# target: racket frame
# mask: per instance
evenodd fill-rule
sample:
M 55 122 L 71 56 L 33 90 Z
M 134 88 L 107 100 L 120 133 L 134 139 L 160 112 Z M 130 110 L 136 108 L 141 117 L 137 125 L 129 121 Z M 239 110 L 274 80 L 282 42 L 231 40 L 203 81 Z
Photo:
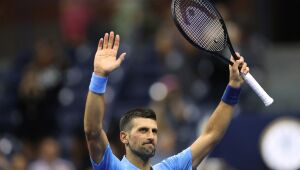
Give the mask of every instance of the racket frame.
M 227 58 L 222 55 L 218 52 L 208 50 L 200 46 L 192 40 L 189 37 L 182 28 L 176 17 L 175 10 L 175 1 L 177 0 L 172 0 L 171 11 L 173 20 L 177 28 L 180 32 L 185 38 L 187 40 L 194 46 L 202 50 L 210 53 L 215 55 L 216 56 L 224 62 L 228 64 L 233 65 L 233 62 L 231 61 Z M 243 78 L 260 98 L 266 106 L 268 106 L 272 104 L 274 100 L 273 100 L 257 82 L 250 73 L 245 74 L 241 73 L 241 75 Z M 239 58 L 236 54 L 229 37 L 229 35 L 224 19 L 216 8 L 214 3 L 210 1 L 212 5 L 211 6 L 216 12 L 218 14 L 219 18 L 219 22 L 221 23 L 226 41 L 224 49 L 220 51 L 222 51 L 227 47 L 228 47 L 230 52 L 234 59 L 234 60 L 238 60 Z

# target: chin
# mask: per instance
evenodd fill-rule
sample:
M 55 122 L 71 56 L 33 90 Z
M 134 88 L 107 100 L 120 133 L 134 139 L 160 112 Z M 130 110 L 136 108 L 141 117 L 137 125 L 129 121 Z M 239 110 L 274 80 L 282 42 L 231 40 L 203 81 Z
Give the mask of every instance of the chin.
M 139 153 L 141 153 L 146 157 L 150 158 L 154 156 L 155 154 L 155 150 L 156 152 L 155 148 L 142 148 L 144 149 L 140 150 L 141 152 Z
M 146 157 L 150 158 L 154 157 L 155 153 L 155 151 L 150 153 L 145 154 L 146 156 Z
M 131 147 L 129 146 L 132 152 L 136 155 L 137 155 L 142 158 L 142 159 L 147 160 L 151 158 L 155 155 L 156 148 L 153 146 L 149 147 L 143 146 L 138 149 L 131 149 Z
M 155 155 L 155 151 L 157 150 L 154 149 L 150 149 L 152 150 L 148 150 L 147 153 L 149 156 L 149 157 L 153 157 Z

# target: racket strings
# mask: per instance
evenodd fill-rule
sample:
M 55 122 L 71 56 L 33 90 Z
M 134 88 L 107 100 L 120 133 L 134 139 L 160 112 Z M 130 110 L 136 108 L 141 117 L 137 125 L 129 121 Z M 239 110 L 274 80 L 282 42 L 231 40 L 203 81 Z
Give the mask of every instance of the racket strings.
M 206 39 L 202 40 L 202 43 L 207 45 L 206 46 L 205 48 L 210 49 L 217 49 L 214 51 L 219 51 L 223 49 L 223 45 L 219 50 L 218 42 L 221 41 L 219 35 L 220 37 L 220 33 L 222 36 L 223 29 L 220 29 L 220 27 L 218 27 L 218 23 L 214 22 L 210 24 L 205 25 L 208 27 L 210 25 L 212 25 L 207 37 L 206 38 Z
M 175 17 L 178 23 L 182 29 L 191 40 L 200 47 L 210 51 L 220 51 L 224 49 L 226 45 L 226 37 L 224 33 L 224 30 L 220 21 L 220 16 L 212 6 L 211 4 L 203 0 L 186 1 L 178 0 L 174 0 L 174 11 Z

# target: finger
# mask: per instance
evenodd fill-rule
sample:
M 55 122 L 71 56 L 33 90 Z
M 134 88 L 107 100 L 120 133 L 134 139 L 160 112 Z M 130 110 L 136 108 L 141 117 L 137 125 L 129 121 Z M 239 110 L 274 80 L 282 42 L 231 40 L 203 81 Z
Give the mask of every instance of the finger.
M 233 56 L 232 54 L 230 60 L 232 62 L 239 60 L 241 56 L 240 55 L 238 52 L 235 52 Z
M 103 39 L 102 37 L 99 41 L 98 45 L 98 49 L 100 49 L 100 51 L 103 47 Z
M 249 67 L 245 67 L 241 72 L 245 75 L 248 73 L 249 73 Z
M 242 73 L 247 74 L 249 71 L 249 66 L 248 68 L 247 63 L 244 63 L 241 70 Z
M 232 55 L 230 58 L 230 61 L 234 63 L 235 61 Z
M 120 37 L 121 36 L 117 35 L 116 36 L 114 44 L 113 49 L 118 50 L 119 47 Z
M 127 53 L 122 53 L 117 60 L 118 65 L 119 65 L 124 61 L 126 54 Z
M 241 69 L 244 63 L 244 59 L 241 55 L 239 59 L 240 60 L 235 61 L 237 62 L 235 63 L 238 69 Z
M 234 65 L 235 61 L 232 55 L 230 58 L 230 60 L 232 64 L 232 65 L 230 64 L 228 65 L 232 67 L 233 63 Z
M 112 30 L 109 35 L 108 48 L 111 49 L 113 45 L 114 39 L 114 33 Z
M 233 62 L 238 60 L 242 57 L 237 51 L 235 54 L 238 59 L 236 60 L 235 57 L 231 56 L 230 61 L 232 61 Z
M 238 60 L 235 61 L 238 63 L 243 63 L 244 61 L 244 59 L 241 55 Z
M 235 64 L 232 65 L 232 69 L 235 71 L 237 71 L 240 65 L 243 61 L 241 60 L 243 60 L 241 56 L 239 60 L 234 60 L 232 56 L 231 59 L 232 57 L 232 62 Z
M 245 74 L 248 74 L 250 70 L 250 68 L 248 67 L 246 67 L 245 72 Z
M 238 59 L 242 62 L 244 62 L 244 57 L 240 56 L 240 59 Z
M 108 33 L 105 33 L 103 45 L 103 49 L 106 49 L 108 45 L 108 37 L 109 37 Z
M 236 62 L 233 57 L 232 55 L 230 58 L 230 60 L 233 64 L 233 65 L 229 64 L 229 70 L 233 70 L 233 67 L 235 63 Z
M 244 69 L 248 66 L 246 62 L 244 62 L 242 66 L 242 69 Z

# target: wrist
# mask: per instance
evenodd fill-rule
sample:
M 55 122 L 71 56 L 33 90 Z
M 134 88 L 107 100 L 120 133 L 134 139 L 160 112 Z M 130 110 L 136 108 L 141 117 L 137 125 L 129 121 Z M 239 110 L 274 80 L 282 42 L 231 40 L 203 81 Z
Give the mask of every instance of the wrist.
M 98 76 L 104 77 L 108 77 L 108 74 L 103 71 L 95 70 L 94 70 L 93 74 L 97 75 Z
M 237 104 L 239 99 L 239 95 L 241 91 L 241 88 L 240 87 L 236 87 L 238 88 L 231 86 L 229 83 L 226 88 L 222 97 L 222 101 L 226 103 L 227 104 L 231 105 L 235 105 Z
M 234 88 L 240 88 L 242 83 L 237 81 L 229 81 L 228 85 Z
M 101 94 L 105 93 L 106 89 L 106 85 L 107 85 L 108 78 L 104 76 L 101 76 L 94 72 L 92 75 L 91 81 L 89 86 L 89 90 L 92 92 L 99 94 Z

